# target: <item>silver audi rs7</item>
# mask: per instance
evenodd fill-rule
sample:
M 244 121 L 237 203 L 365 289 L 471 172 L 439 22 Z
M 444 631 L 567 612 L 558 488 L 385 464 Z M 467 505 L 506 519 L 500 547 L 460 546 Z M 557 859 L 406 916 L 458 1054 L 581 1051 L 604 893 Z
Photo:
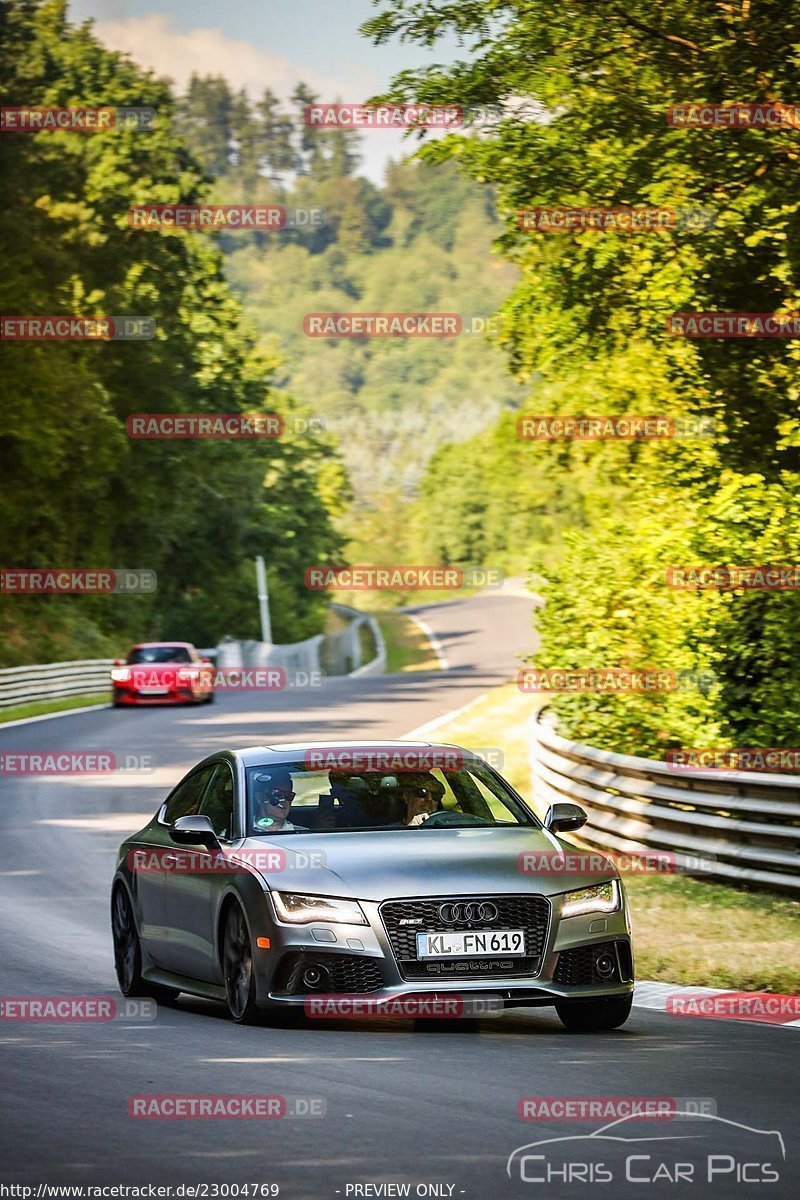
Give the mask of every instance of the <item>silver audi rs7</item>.
M 122 843 L 112 887 L 111 912 L 116 973 L 123 994 L 170 1000 L 181 991 L 226 1002 L 233 1020 L 247 1024 L 283 1007 L 324 1014 L 326 1001 L 358 1000 L 372 1012 L 401 1001 L 452 998 L 439 1013 L 509 1007 L 553 1005 L 568 1030 L 615 1029 L 628 1018 L 632 1001 L 633 967 L 627 901 L 617 869 L 601 855 L 582 852 L 561 839 L 562 834 L 579 829 L 588 818 L 577 804 L 554 803 L 542 823 L 506 781 L 481 757 L 459 747 L 416 742 L 290 744 L 221 751 L 204 759 L 174 788 L 145 827 Z

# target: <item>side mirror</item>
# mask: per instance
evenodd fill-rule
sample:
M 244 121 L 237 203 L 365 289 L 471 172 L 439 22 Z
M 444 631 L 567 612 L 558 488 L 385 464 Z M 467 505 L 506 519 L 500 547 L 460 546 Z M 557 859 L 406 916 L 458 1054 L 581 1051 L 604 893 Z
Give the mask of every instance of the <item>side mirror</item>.
M 189 815 L 179 818 L 168 828 L 172 840 L 181 845 L 201 845 L 210 850 L 219 848 L 220 844 L 210 819 L 205 815 Z
M 574 831 L 579 829 L 588 822 L 588 817 L 586 813 L 579 805 L 565 802 L 553 804 L 548 808 L 544 821 L 545 828 L 552 833 Z
M 124 659 L 118 658 L 114 660 L 113 665 L 117 667 L 126 665 Z

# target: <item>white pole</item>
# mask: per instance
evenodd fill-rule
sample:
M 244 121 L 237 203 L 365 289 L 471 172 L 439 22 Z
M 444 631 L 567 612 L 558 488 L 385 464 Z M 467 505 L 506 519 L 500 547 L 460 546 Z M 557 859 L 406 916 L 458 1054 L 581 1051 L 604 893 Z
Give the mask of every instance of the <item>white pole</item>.
M 255 560 L 256 568 L 257 587 L 260 615 L 262 642 L 272 645 L 271 624 L 270 620 L 268 586 L 263 556 L 256 556 Z

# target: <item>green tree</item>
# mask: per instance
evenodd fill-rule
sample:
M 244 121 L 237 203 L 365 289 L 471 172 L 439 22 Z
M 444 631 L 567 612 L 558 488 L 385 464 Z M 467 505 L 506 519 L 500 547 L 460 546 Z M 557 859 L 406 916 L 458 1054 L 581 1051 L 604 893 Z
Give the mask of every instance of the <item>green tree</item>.
M 456 64 L 403 72 L 395 79 L 388 99 L 500 107 L 491 127 L 424 143 L 421 154 L 431 164 L 451 159 L 476 179 L 493 185 L 506 223 L 501 248 L 521 274 L 503 309 L 502 340 L 517 378 L 535 386 L 538 413 L 695 413 L 718 422 L 714 441 L 685 440 L 661 451 L 643 446 L 550 447 L 570 509 L 583 514 L 558 554 L 541 555 L 532 531 L 529 548 L 549 601 L 538 660 L 548 665 L 657 665 L 714 669 L 719 684 L 706 695 L 676 697 L 662 704 L 637 697 L 558 700 L 569 729 L 617 748 L 651 750 L 678 737 L 728 737 L 780 745 L 792 739 L 800 669 L 774 657 L 794 636 L 798 598 L 791 594 L 698 596 L 691 603 L 666 593 L 662 577 L 668 564 L 724 553 L 731 562 L 758 562 L 760 554 L 794 554 L 792 531 L 782 524 L 779 537 L 757 493 L 765 488 L 771 507 L 791 523 L 800 443 L 797 376 L 798 343 L 778 340 L 685 340 L 666 336 L 666 318 L 678 311 L 788 312 L 800 309 L 798 242 L 800 132 L 792 123 L 773 129 L 716 130 L 668 127 L 665 110 L 671 105 L 790 101 L 800 85 L 800 15 L 770 3 L 737 5 L 635 0 L 623 7 L 582 0 L 474 0 L 468 4 L 386 2 L 364 30 L 380 44 L 395 36 L 431 47 L 444 34 L 456 34 L 467 51 Z M 528 206 L 599 206 L 640 205 L 714 209 L 718 220 L 704 230 L 677 229 L 638 236 L 579 229 L 560 235 L 521 231 L 517 213 Z M 484 552 L 504 546 L 504 536 L 488 506 L 481 516 L 462 489 L 457 512 L 481 525 Z M 447 491 L 438 463 L 426 488 Z M 508 471 L 507 498 L 521 494 L 515 473 Z M 516 458 L 510 435 L 505 462 Z
M 231 623 L 252 599 L 252 583 L 242 576 L 242 563 L 274 542 L 293 544 L 286 562 L 289 602 L 276 615 L 276 635 L 288 640 L 320 621 L 319 600 L 300 587 L 303 561 L 341 547 L 323 493 L 332 447 L 307 440 L 302 465 L 289 441 L 141 441 L 126 437 L 126 418 L 133 413 L 260 413 L 276 406 L 269 387 L 276 360 L 257 353 L 223 273 L 223 258 L 211 234 L 182 231 L 149 233 L 128 226 L 129 205 L 202 201 L 207 193 L 203 172 L 174 128 L 174 101 L 165 85 L 96 41 L 89 26 L 70 26 L 63 3 L 33 1 L 1 7 L 3 105 L 155 107 L 159 118 L 153 131 L 115 129 L 92 135 L 63 130 L 0 137 L 1 195 L 7 216 L 0 233 L 4 264 L 0 294 L 4 314 L 145 315 L 157 323 L 153 341 L 8 343 L 0 396 L 5 416 L 0 442 L 0 562 L 17 566 L 149 567 L 158 573 L 159 589 L 153 596 L 0 597 L 0 624 L 5 662 L 41 660 L 53 654 L 83 656 L 84 649 L 107 649 L 132 636 L 182 635 L 206 643 L 239 630 Z M 279 505 L 265 479 L 296 499 L 296 515 Z
M 263 151 L 263 159 L 267 175 L 273 184 L 277 184 L 288 174 L 294 171 L 297 164 L 296 153 L 293 147 L 293 124 L 289 115 L 281 111 L 279 100 L 271 89 L 265 89 L 262 98 L 257 104 L 256 109 L 261 122 Z
M 207 173 L 216 176 L 224 175 L 232 164 L 234 156 L 233 144 L 235 123 L 242 123 L 242 97 L 234 97 L 226 80 L 220 76 L 200 76 L 192 74 L 187 92 L 178 106 L 178 125 L 192 153 Z M 245 131 L 245 141 L 249 134 Z

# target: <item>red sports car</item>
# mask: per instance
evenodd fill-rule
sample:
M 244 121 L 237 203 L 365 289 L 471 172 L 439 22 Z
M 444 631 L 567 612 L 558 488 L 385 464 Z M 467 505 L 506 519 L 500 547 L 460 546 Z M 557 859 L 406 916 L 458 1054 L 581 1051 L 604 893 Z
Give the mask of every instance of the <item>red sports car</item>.
M 208 658 L 203 658 L 191 643 L 150 642 L 133 646 L 125 660 L 117 659 L 111 673 L 114 706 L 137 704 L 181 703 L 211 703 L 214 699 L 214 669 Z

